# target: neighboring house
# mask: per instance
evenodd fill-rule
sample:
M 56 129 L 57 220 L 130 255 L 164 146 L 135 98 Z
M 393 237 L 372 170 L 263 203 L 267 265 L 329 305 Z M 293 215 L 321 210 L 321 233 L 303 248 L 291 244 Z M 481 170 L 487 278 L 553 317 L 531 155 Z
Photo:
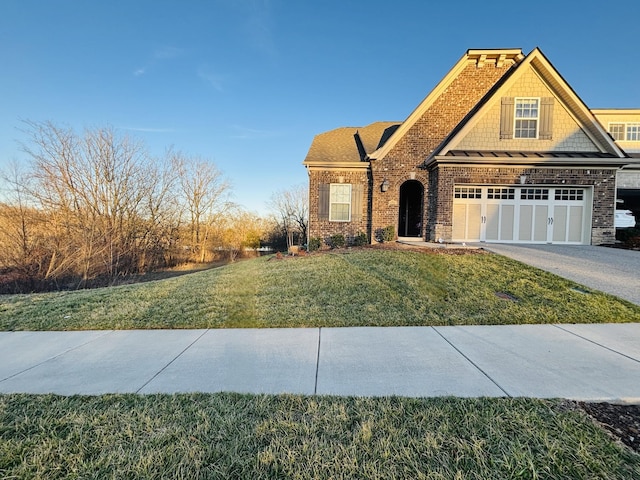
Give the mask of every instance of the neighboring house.
M 319 237 L 326 242 L 331 235 L 341 233 L 349 240 L 364 231 L 372 242 L 383 228 L 392 226 L 399 236 L 422 238 L 428 241 L 593 244 L 613 243 L 614 239 L 614 207 L 616 199 L 616 174 L 621 167 L 633 162 L 560 75 L 538 48 L 525 56 L 520 49 L 469 50 L 404 122 L 377 122 L 364 127 L 340 128 L 315 136 L 304 163 L 309 173 L 310 213 L 309 238 Z
M 612 136 L 616 142 L 636 163 L 625 166 L 618 172 L 617 179 L 618 208 L 633 210 L 640 219 L 640 109 L 591 109 L 592 113 Z

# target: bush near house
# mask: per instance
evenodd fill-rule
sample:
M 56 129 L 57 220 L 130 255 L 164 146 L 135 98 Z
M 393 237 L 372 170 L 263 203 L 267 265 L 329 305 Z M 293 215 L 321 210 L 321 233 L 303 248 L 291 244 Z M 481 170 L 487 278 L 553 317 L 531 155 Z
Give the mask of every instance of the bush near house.
M 308 248 L 308 252 L 313 252 L 319 250 L 321 246 L 321 239 L 318 237 L 313 237 L 309 239 Z
M 358 234 L 353 238 L 353 242 L 352 242 L 354 246 L 364 246 L 368 244 L 368 238 L 365 232 L 358 232 Z
M 390 225 L 384 228 L 378 229 L 376 231 L 376 240 L 381 243 L 390 242 L 394 241 L 396 237 L 395 232 L 395 227 Z
M 340 234 L 336 234 L 331 236 L 329 240 L 329 244 L 332 249 L 339 248 L 341 248 L 345 246 L 345 239 L 344 235 Z

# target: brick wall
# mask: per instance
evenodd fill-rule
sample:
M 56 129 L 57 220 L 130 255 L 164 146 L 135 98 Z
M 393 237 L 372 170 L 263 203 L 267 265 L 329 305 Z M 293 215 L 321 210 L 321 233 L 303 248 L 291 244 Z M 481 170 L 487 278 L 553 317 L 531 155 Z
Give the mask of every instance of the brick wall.
M 423 212 L 422 229 L 421 238 L 425 237 L 426 214 L 428 206 L 428 193 L 429 189 L 428 172 L 424 169 L 413 166 L 415 168 L 405 168 L 389 169 L 380 171 L 374 170 L 372 173 L 373 194 L 372 211 L 371 215 L 372 219 L 371 225 L 374 233 L 378 229 L 393 226 L 396 232 L 398 231 L 400 203 L 399 203 L 401 186 L 406 182 L 414 180 L 420 182 L 424 190 L 422 210 Z M 385 192 L 381 192 L 381 185 L 385 178 L 389 183 L 389 189 Z
M 309 170 L 309 181 L 310 186 L 309 195 L 309 238 L 319 237 L 325 247 L 331 235 L 342 234 L 349 243 L 358 233 L 363 232 L 369 236 L 371 231 L 370 224 L 370 215 L 367 208 L 371 201 L 371 181 L 369 171 L 363 163 L 363 170 Z M 357 184 L 363 185 L 363 195 L 362 206 L 363 211 L 362 220 L 349 222 L 322 221 L 318 219 L 319 199 L 319 185 L 332 183 Z
M 422 238 L 430 238 L 431 234 L 426 228 L 429 224 L 430 210 L 429 196 L 434 183 L 429 181 L 429 173 L 421 166 L 429 155 L 492 87 L 513 65 L 507 62 L 502 67 L 496 67 L 495 63 L 478 67 L 476 62 L 469 62 L 453 81 L 429 107 L 422 116 L 406 133 L 384 158 L 371 162 L 374 192 L 372 208 L 372 226 L 373 230 L 391 225 L 398 229 L 399 199 L 400 185 L 411 178 L 420 181 L 424 188 L 423 227 Z M 387 192 L 381 193 L 379 187 L 385 177 L 392 183 Z

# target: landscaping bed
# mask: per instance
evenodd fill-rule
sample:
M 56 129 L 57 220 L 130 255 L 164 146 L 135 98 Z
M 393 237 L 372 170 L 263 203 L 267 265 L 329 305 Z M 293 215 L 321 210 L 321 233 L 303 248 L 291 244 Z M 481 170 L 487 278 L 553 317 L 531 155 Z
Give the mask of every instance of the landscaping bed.
M 621 405 L 606 403 L 590 403 L 580 402 L 576 404 L 592 417 L 616 438 L 633 450 L 640 453 L 640 405 Z

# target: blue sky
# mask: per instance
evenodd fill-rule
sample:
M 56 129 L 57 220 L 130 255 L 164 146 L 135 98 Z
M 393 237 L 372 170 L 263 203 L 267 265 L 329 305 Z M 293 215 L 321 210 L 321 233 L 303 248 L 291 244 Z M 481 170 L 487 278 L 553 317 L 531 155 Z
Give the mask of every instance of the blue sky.
M 0 169 L 12 161 L 26 162 L 18 142 L 24 139 L 22 121 L 49 121 L 81 131 L 85 127 L 110 127 L 143 141 L 153 155 L 161 155 L 168 147 L 213 161 L 233 184 L 234 201 L 259 214 L 267 213 L 266 202 L 273 193 L 308 181 L 302 163 L 314 135 L 341 126 L 362 126 L 378 120 L 404 120 L 468 48 L 521 48 L 527 53 L 538 46 L 590 108 L 640 108 L 640 53 L 637 36 L 640 3 L 636 0 L 566 2 L 460 1 L 455 2 L 351 0 L 173 0 L 0 0 Z

